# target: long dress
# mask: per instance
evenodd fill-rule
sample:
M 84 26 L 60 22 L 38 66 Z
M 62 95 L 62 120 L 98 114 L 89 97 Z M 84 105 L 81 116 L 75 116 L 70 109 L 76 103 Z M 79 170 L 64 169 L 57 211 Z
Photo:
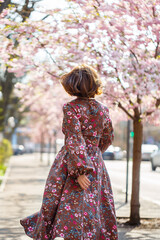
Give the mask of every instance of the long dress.
M 102 154 L 112 142 L 113 138 L 113 131 L 112 124 L 107 107 L 93 98 L 91 99 L 78 97 L 63 106 L 63 111 L 64 115 L 62 127 L 62 131 L 65 136 L 65 144 L 57 154 L 49 172 L 46 182 L 40 211 L 20 220 L 20 224 L 24 227 L 25 232 L 28 236 L 37 240 L 52 240 L 57 237 L 61 237 L 67 240 L 117 240 L 118 238 L 116 218 L 113 195 L 109 176 L 102 157 Z M 83 190 L 77 181 L 77 177 L 82 174 L 86 174 L 91 182 L 87 190 Z

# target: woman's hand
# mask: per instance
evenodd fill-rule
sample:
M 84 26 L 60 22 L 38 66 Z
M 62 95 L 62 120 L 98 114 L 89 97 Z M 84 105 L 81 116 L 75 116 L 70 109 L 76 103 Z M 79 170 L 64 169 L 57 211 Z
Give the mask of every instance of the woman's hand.
M 82 189 L 86 190 L 89 186 L 91 183 L 87 176 L 84 174 L 82 175 L 80 175 L 77 179 L 78 182 Z

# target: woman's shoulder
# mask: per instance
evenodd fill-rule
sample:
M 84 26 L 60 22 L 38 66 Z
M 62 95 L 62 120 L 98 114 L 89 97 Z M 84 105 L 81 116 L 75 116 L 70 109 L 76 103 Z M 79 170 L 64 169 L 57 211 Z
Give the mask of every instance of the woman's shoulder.
M 70 101 L 66 103 L 64 103 L 63 108 L 64 109 L 75 109 L 76 112 L 77 110 L 77 109 L 86 104 L 86 101 L 82 99 L 78 98 L 74 98 L 76 99 L 73 99 Z M 108 107 L 103 103 L 96 99 L 90 99 L 89 101 L 91 105 L 93 105 L 98 109 L 99 107 L 99 110 L 103 111 L 108 113 L 109 111 Z

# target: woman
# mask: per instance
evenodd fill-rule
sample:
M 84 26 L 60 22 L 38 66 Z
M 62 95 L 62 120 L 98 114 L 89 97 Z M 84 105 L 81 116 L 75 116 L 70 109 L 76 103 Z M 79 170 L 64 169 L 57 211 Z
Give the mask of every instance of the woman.
M 117 240 L 118 238 L 116 219 L 113 196 L 109 176 L 102 158 L 102 154 L 112 142 L 113 138 L 113 130 L 111 121 L 109 115 L 108 108 L 95 99 L 95 95 L 102 94 L 101 86 L 101 82 L 95 70 L 88 66 L 82 65 L 74 68 L 71 72 L 62 76 L 61 82 L 66 92 L 73 96 L 77 97 L 63 106 L 63 111 L 64 115 L 62 127 L 62 131 L 65 136 L 65 143 L 57 155 L 52 165 L 47 179 L 43 196 L 42 205 L 40 211 L 19 221 L 28 236 L 37 240 L 53 239 L 76 240 Z

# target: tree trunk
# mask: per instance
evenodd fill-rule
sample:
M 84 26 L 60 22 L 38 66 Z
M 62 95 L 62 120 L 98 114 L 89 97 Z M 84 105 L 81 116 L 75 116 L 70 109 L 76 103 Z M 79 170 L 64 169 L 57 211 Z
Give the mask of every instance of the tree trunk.
M 130 224 L 140 224 L 140 203 L 139 199 L 140 181 L 140 173 L 141 155 L 141 149 L 143 134 L 143 125 L 140 119 L 134 119 L 133 122 L 134 135 L 133 152 L 133 159 L 132 178 L 132 186 L 131 203 L 130 222 Z
M 41 137 L 40 148 L 40 160 L 41 164 L 43 162 L 43 158 L 44 144 L 44 135 L 45 134 L 41 133 Z
M 49 137 L 48 150 L 48 167 L 50 164 L 50 159 L 51 149 L 52 143 L 52 139 L 53 138 Z

